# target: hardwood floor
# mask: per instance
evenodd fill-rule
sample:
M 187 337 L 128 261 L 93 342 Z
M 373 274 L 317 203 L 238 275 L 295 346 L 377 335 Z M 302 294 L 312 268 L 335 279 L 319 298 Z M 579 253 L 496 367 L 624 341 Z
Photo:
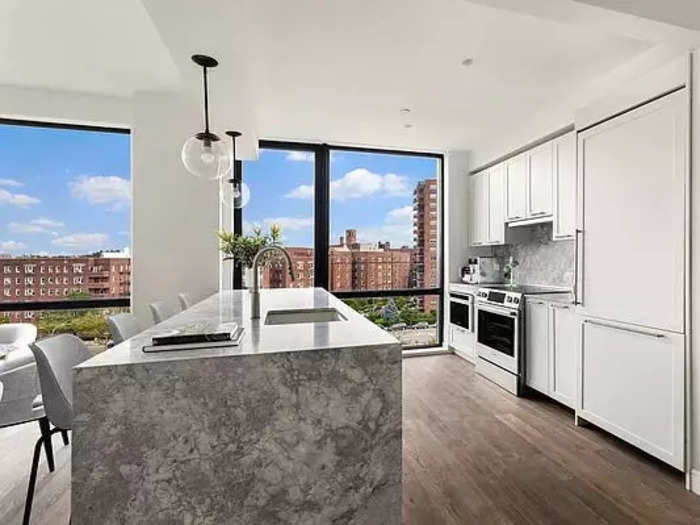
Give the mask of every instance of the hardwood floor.
M 647 524 L 700 523 L 700 497 L 686 492 L 680 474 L 629 446 L 593 428 L 574 427 L 572 413 L 545 398 L 516 398 L 475 374 L 471 365 L 452 355 L 409 358 L 404 360 L 404 407 L 403 520 L 406 525 L 507 524 Z M 34 423 L 0 430 L 0 525 L 20 524 L 33 446 L 38 436 L 38 426 Z M 49 474 L 42 455 L 32 520 L 33 525 L 67 524 L 70 516 L 70 447 L 63 447 L 59 436 L 54 436 L 56 472 Z
M 36 422 L 0 429 L 0 525 L 21 525 L 34 446 L 39 436 L 39 428 Z M 53 448 L 55 463 L 55 471 L 49 474 L 45 456 L 42 452 L 38 473 L 35 496 L 31 518 L 32 525 L 68 525 L 70 515 L 70 446 L 64 446 L 59 434 L 53 436 Z
M 599 430 L 574 426 L 572 412 L 543 397 L 516 398 L 474 373 L 473 366 L 453 355 L 404 359 L 404 391 L 403 520 L 406 525 L 451 524 L 638 524 L 700 523 L 700 497 L 685 491 L 681 474 Z

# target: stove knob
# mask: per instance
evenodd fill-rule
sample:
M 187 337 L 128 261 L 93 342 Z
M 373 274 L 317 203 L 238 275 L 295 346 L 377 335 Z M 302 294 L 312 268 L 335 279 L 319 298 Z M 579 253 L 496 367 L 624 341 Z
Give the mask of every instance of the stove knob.
M 507 302 L 509 302 L 509 303 L 513 301 L 513 298 L 511 297 L 507 297 Z
M 516 304 L 520 303 L 519 302 L 519 298 L 514 298 L 513 301 Z

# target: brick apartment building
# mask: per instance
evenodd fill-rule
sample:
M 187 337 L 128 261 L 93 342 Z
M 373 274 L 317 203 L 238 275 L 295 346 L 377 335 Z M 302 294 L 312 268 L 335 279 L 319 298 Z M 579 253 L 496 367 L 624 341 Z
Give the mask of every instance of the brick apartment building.
M 330 290 L 374 290 L 416 288 L 430 288 L 438 286 L 438 199 L 437 180 L 429 179 L 418 183 L 414 191 L 413 210 L 413 225 L 414 247 L 391 248 L 389 241 L 376 244 L 358 243 L 356 229 L 348 229 L 338 243 L 330 246 L 329 283 Z M 263 286 L 272 288 L 285 287 L 301 288 L 314 286 L 314 249 L 302 247 L 287 247 L 293 263 L 296 279 L 291 281 L 285 265 L 281 261 L 272 263 L 263 270 L 262 278 Z M 436 310 L 438 297 L 429 297 L 425 301 L 421 296 L 419 303 L 425 312 Z
M 355 229 L 348 229 L 345 237 L 340 237 L 338 244 L 330 245 L 330 274 L 329 278 L 330 290 L 361 290 L 406 288 L 410 286 L 412 274 L 413 249 L 407 247 L 391 248 L 390 243 L 368 244 L 357 243 Z M 263 271 L 263 284 L 267 287 L 314 287 L 314 252 L 313 248 L 289 247 L 287 249 L 293 261 L 296 279 L 292 282 L 284 264 L 276 261 Z
M 92 298 L 118 298 L 130 296 L 131 272 L 131 260 L 128 254 L 105 252 L 93 256 L 7 257 L 0 257 L 0 302 L 46 302 L 66 300 L 78 296 L 88 296 Z M 35 318 L 33 311 L 5 312 L 4 317 L 17 321 Z
M 414 256 L 413 263 L 413 285 L 417 288 L 430 288 L 438 285 L 438 209 L 438 191 L 436 179 L 428 179 L 418 183 L 414 190 L 413 211 Z M 437 297 L 429 297 L 422 305 L 425 312 L 437 309 Z

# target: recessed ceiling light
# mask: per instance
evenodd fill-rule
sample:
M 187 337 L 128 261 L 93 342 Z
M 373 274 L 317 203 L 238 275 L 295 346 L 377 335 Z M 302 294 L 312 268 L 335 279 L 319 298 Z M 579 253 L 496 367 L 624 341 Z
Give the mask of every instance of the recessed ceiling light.
M 462 60 L 461 64 L 464 66 L 470 66 L 474 63 L 474 59 L 470 57 L 468 57 L 463 60 Z
M 408 123 L 404 124 L 404 127 L 407 128 L 412 128 L 413 126 L 412 124 Z
M 411 109 L 409 108 L 402 108 L 401 110 L 400 108 L 400 113 L 406 115 L 410 113 L 411 111 Z

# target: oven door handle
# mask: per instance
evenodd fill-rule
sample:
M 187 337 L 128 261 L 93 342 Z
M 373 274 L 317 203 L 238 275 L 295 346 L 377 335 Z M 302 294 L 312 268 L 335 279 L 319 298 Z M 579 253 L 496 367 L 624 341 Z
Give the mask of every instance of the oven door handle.
M 450 302 L 454 302 L 456 303 L 465 305 L 470 306 L 472 305 L 472 301 L 471 299 L 467 299 L 462 297 L 450 296 Z
M 496 314 L 506 316 L 514 317 L 518 318 L 518 310 L 511 310 L 506 308 L 502 308 L 494 306 L 489 306 L 482 304 L 477 304 L 477 310 L 482 310 Z

